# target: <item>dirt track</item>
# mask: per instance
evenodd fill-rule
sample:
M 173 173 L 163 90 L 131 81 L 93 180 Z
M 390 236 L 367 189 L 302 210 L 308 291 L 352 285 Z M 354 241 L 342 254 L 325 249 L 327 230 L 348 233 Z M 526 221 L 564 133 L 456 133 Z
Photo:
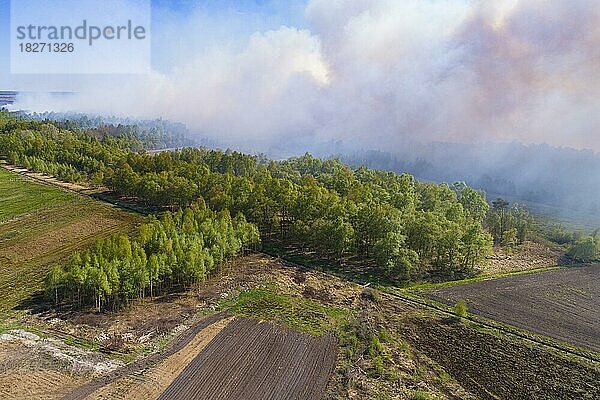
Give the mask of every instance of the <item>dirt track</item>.
M 430 290 L 427 295 L 448 304 L 453 304 L 462 298 L 466 301 L 470 311 L 496 320 L 539 333 L 594 351 L 600 351 L 600 269 L 600 265 L 591 267 L 563 269 L 528 275 L 522 275 L 461 285 L 457 285 Z
M 211 325 L 227 317 L 225 313 L 219 313 L 205 318 L 197 324 L 183 333 L 167 350 L 161 353 L 156 353 L 130 365 L 128 365 L 98 379 L 88 383 L 74 390 L 63 397 L 63 400 L 77 400 L 87 398 L 95 392 L 106 386 L 110 385 L 117 381 L 142 372 L 156 365 L 167 358 L 175 354 L 181 350 L 193 340 L 198 334 Z
M 179 399 L 208 399 L 212 400 L 255 399 L 265 400 L 270 399 L 320 399 L 324 395 L 326 386 L 335 366 L 336 356 L 336 339 L 328 334 L 320 338 L 277 327 L 270 323 L 262 323 L 247 319 L 236 319 L 224 329 L 162 394 L 160 400 Z

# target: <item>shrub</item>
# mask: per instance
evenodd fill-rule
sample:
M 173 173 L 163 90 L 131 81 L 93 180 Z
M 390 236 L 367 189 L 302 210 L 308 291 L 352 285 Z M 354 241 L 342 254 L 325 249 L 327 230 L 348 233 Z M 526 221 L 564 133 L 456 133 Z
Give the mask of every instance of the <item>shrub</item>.
M 456 318 L 459 322 L 462 319 L 467 317 L 467 306 L 465 301 L 464 300 L 460 300 L 454 305 L 453 310 Z
M 589 262 L 597 260 L 600 258 L 600 244 L 596 238 L 592 237 L 585 237 L 576 241 L 568 250 L 567 255 L 574 259 L 584 262 Z
M 434 400 L 437 398 L 436 397 L 429 393 L 420 389 L 417 389 L 414 393 L 412 397 L 413 400 Z

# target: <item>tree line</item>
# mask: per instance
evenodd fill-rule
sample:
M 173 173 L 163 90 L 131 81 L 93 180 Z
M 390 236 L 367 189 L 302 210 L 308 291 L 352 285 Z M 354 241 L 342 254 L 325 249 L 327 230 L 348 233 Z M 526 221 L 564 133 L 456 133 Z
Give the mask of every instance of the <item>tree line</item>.
M 216 213 L 200 203 L 175 213 L 167 212 L 158 219 L 152 215 L 139 229 L 133 240 L 121 233 L 97 241 L 91 249 L 75 253 L 67 265 L 54 267 L 45 278 L 45 289 L 57 302 L 65 300 L 79 306 L 93 304 L 99 311 L 103 307 L 115 308 L 133 299 L 156 295 L 176 284 L 193 284 L 203 282 L 217 266 L 235 257 L 244 250 L 257 244 L 260 240 L 257 228 L 246 221 L 241 214 L 232 219 L 227 211 Z
M 130 139 L 111 136 L 100 138 L 81 132 L 68 131 L 49 122 L 27 121 L 5 114 L 0 116 L 0 154 L 16 165 L 23 165 L 26 160 L 37 160 L 31 167 L 66 165 L 79 173 L 76 177 L 88 183 L 105 186 L 122 196 L 168 210 L 176 210 L 200 201 L 216 212 L 228 212 L 232 215 L 240 214 L 259 227 L 262 237 L 314 253 L 321 257 L 341 260 L 353 256 L 377 268 L 391 279 L 404 280 L 436 275 L 451 278 L 471 273 L 492 251 L 492 237 L 484 229 L 489 207 L 484 195 L 462 183 L 451 185 L 420 182 L 410 175 L 373 170 L 363 167 L 351 168 L 336 160 L 321 160 L 308 155 L 283 161 L 272 161 L 263 156 L 252 156 L 230 151 L 190 148 L 153 155 L 132 151 Z

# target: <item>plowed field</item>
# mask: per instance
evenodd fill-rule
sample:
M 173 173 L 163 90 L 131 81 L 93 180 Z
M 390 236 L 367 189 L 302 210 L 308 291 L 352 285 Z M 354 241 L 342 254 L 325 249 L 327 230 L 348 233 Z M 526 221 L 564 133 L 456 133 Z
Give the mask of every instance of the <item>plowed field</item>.
M 332 336 L 316 337 L 281 328 L 269 323 L 262 323 L 247 319 L 237 319 L 232 322 L 218 335 L 206 347 L 186 368 L 161 396 L 160 400 L 177 399 L 208 399 L 212 400 L 239 399 L 262 399 L 319 399 L 323 396 L 329 379 L 334 369 L 336 358 L 336 339 Z
M 453 304 L 461 299 L 465 300 L 470 311 L 490 318 L 545 335 L 594 351 L 600 351 L 600 277 L 600 265 L 591 267 L 554 270 L 541 273 L 516 276 L 467 284 L 444 287 L 430 290 L 428 294 L 432 297 L 448 304 Z

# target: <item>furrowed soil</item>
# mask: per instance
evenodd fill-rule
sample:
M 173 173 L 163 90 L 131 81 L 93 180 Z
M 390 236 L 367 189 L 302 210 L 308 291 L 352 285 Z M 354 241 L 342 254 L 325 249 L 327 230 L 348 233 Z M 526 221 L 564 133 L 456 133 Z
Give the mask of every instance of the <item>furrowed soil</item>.
M 194 354 L 198 352 L 229 322 L 225 314 L 221 313 L 203 318 L 194 325 L 183 332 L 164 349 L 149 355 L 109 373 L 91 380 L 71 391 L 63 397 L 63 400 L 70 400 L 92 398 L 127 398 L 126 395 L 130 394 L 134 397 L 136 388 L 149 388 L 155 390 L 152 386 L 153 380 L 163 383 L 164 387 L 157 389 L 159 395 L 169 383 L 169 378 L 161 376 L 162 372 L 173 366 L 175 362 L 193 358 Z
M 71 393 L 67 398 L 142 400 L 156 399 L 172 383 L 209 343 L 216 336 L 232 321 L 233 317 L 218 319 L 207 319 L 206 324 L 202 324 L 203 329 L 198 332 L 193 329 L 194 335 L 184 335 L 180 340 L 171 350 L 164 354 L 149 358 L 118 371 L 113 375 L 114 381 L 106 378 L 93 382 Z
M 33 316 L 36 326 L 46 326 L 51 334 L 56 329 L 78 339 L 129 354 L 126 365 L 96 376 L 79 372 L 41 356 L 33 349 L 0 344 L 0 367 L 4 360 L 27 360 L 27 366 L 10 369 L 19 362 L 5 361 L 6 368 L 0 372 L 0 398 L 127 399 L 200 399 L 307 398 L 344 399 L 450 399 L 455 400 L 494 399 L 571 400 L 600 398 L 600 376 L 598 364 L 504 332 L 485 328 L 469 322 L 458 323 L 444 314 L 426 309 L 419 305 L 337 277 L 298 267 L 261 254 L 253 254 L 236 260 L 224 266 L 204 284 L 190 290 L 134 303 L 127 309 L 111 313 L 47 311 Z M 53 381 L 43 393 L 38 379 L 44 371 Z M 126 337 L 127 346 L 112 341 L 117 337 Z
M 600 287 L 600 265 L 595 266 L 561 269 L 532 274 L 514 276 L 465 284 L 448 286 L 429 290 L 426 294 L 435 299 L 451 305 L 462 299 L 466 301 L 469 311 L 521 328 L 535 332 L 600 353 Z
M 275 324 L 240 318 L 228 325 L 160 396 L 160 400 L 177 399 L 210 399 L 214 400 L 253 399 L 297 399 L 316 400 L 322 398 L 335 365 L 336 355 L 336 339 L 331 334 L 317 337 L 277 327 Z
M 479 399 L 538 399 L 557 400 L 600 399 L 600 373 L 598 366 L 534 344 L 479 329 L 473 326 L 438 317 L 423 315 L 415 315 L 404 319 L 400 331 L 412 346 L 441 366 L 445 371 Z

